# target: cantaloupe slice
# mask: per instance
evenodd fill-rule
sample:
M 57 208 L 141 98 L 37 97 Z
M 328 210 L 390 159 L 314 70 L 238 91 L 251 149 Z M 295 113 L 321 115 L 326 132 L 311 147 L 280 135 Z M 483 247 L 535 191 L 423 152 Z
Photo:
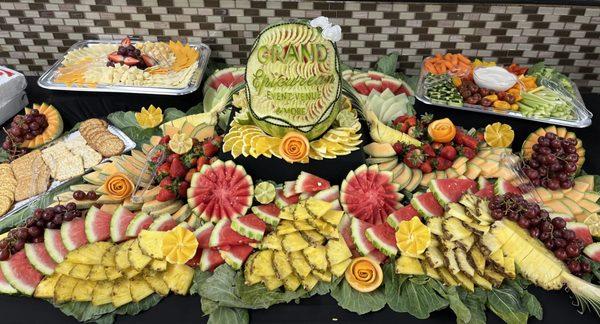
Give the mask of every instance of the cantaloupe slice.
M 34 104 L 32 108 L 25 108 L 25 113 L 30 114 L 33 109 L 37 109 L 39 113 L 45 115 L 48 123 L 48 127 L 42 133 L 31 140 L 27 140 L 22 143 L 21 146 L 22 147 L 31 149 L 36 148 L 48 143 L 57 138 L 62 134 L 64 125 L 62 118 L 60 114 L 56 108 L 51 105 L 44 103 L 40 105 Z

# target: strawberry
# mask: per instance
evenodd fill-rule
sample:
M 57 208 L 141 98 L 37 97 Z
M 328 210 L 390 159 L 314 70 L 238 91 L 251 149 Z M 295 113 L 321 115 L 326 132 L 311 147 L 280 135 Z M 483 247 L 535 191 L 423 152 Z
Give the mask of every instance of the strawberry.
M 186 176 L 187 170 L 184 165 L 179 158 L 175 158 L 171 163 L 171 166 L 169 172 L 170 176 L 174 178 L 178 178 Z
M 170 165 L 170 163 L 166 162 L 162 164 L 157 168 L 157 177 L 160 179 L 164 178 L 164 177 L 169 175 Z
M 411 168 L 419 168 L 423 162 L 424 158 L 422 153 L 421 150 L 417 149 L 410 149 L 412 150 L 408 151 L 404 157 L 403 162 L 408 166 Z
M 175 159 L 179 159 L 180 157 L 180 155 L 176 153 L 173 153 L 169 155 L 166 160 L 168 161 L 166 162 L 173 163 L 171 162 Z
M 156 198 L 157 201 L 163 202 L 175 199 L 176 198 L 176 194 L 174 192 L 169 189 L 162 188 L 159 192 Z
M 207 140 L 209 141 L 206 141 L 202 144 L 204 156 L 208 157 L 212 157 L 213 156 L 217 153 L 219 149 L 218 146 L 213 143 L 212 140 Z
M 185 181 L 183 181 L 179 184 L 178 189 L 178 193 L 179 197 L 186 197 L 187 195 L 187 190 L 189 187 L 190 186 L 189 182 Z
M 485 140 L 484 135 L 483 133 L 478 131 L 477 133 L 476 131 L 476 139 L 480 142 L 486 141 Z
M 457 153 L 456 149 L 453 146 L 449 145 L 445 145 L 440 152 L 440 156 L 448 160 L 453 161 L 456 159 Z
M 475 157 L 476 155 L 476 154 L 475 150 L 468 147 L 462 147 L 461 150 L 461 154 L 469 159 L 469 160 Z
M 197 165 L 196 169 L 197 171 L 201 171 L 202 167 L 209 162 L 207 157 L 201 156 L 203 157 L 199 157 L 197 161 Z
M 441 149 L 444 145 L 441 143 L 437 142 L 433 142 L 431 145 L 434 150 L 436 150 L 436 151 Z
M 117 52 L 113 52 L 108 55 L 108 60 L 115 63 L 119 63 L 123 62 L 125 58 L 121 55 L 120 56 Z
M 424 144 L 422 147 L 423 152 L 429 157 L 435 157 L 436 155 L 435 151 L 434 150 L 430 144 Z
M 160 144 L 168 144 L 170 140 L 170 136 L 168 135 L 163 136 L 160 140 L 159 143 Z
M 128 46 L 131 44 L 131 40 L 130 38 L 126 36 L 126 37 L 122 39 L 121 44 L 121 46 L 127 47 Z
M 462 145 L 468 147 L 472 149 L 476 149 L 479 143 L 479 141 L 475 138 L 469 135 L 468 135 L 461 131 L 457 131 L 456 134 L 455 138 L 455 142 L 460 145 Z
M 423 162 L 420 167 L 421 171 L 426 174 L 427 173 L 431 173 L 433 170 L 431 163 L 428 159 L 427 161 Z
M 393 148 L 396 153 L 397 154 L 401 154 L 403 152 L 404 148 L 403 144 L 399 142 L 395 142 L 397 143 L 393 144 Z
M 410 125 L 408 123 L 404 122 L 401 124 L 401 128 L 400 126 L 399 131 L 404 132 L 402 133 L 407 133 L 410 127 Z
M 452 161 L 446 159 L 442 157 L 437 157 L 436 160 L 436 170 L 443 171 L 449 169 L 452 165 Z
M 126 57 L 123 62 L 126 65 L 130 66 L 137 65 L 140 61 L 138 59 L 131 57 Z
M 155 60 L 151 57 L 145 54 L 142 54 L 141 57 L 144 62 L 145 63 L 147 67 L 151 67 L 157 64 L 157 61 Z
M 407 118 L 405 122 L 406 123 L 411 127 L 414 126 L 416 126 L 417 122 L 417 120 L 415 116 L 411 116 Z
M 191 182 L 192 177 L 193 175 L 196 171 L 196 169 L 194 168 L 190 168 L 192 169 L 189 169 L 185 176 L 185 181 L 190 182 Z
M 160 181 L 159 186 L 162 188 L 168 189 L 172 184 L 173 180 L 174 179 L 169 176 L 167 176 L 162 180 Z

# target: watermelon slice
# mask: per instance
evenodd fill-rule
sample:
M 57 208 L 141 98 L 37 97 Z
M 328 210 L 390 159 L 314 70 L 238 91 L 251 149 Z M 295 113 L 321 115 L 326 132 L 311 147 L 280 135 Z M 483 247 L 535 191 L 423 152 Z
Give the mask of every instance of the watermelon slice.
M 481 189 L 474 194 L 477 196 L 483 198 L 492 198 L 494 195 L 494 185 L 491 183 L 486 181 L 486 182 L 484 185 L 484 187 L 480 187 Z
M 127 227 L 125 235 L 130 238 L 134 238 L 138 236 L 141 231 L 148 228 L 154 221 L 153 217 L 148 214 L 144 212 L 138 212 L 135 216 L 131 221 Z
M 200 261 L 200 271 L 213 271 L 217 267 L 225 262 L 220 253 L 217 249 L 207 248 L 202 250 L 202 253 Z
M 401 206 L 399 202 L 404 196 L 398 192 L 399 186 L 393 182 L 393 176 L 392 172 L 386 171 L 380 171 L 378 165 L 373 165 L 369 167 L 362 165 L 355 170 L 350 172 L 342 183 L 341 187 L 340 202 L 344 211 L 350 215 L 371 224 L 377 225 L 385 222 L 388 216 Z
M 470 190 L 474 190 L 477 186 L 477 183 L 475 181 L 468 179 L 434 179 L 429 183 L 429 188 L 437 200 L 442 206 L 446 206 L 448 203 L 455 202 L 459 201 L 463 194 Z
M 88 243 L 87 237 L 85 231 L 85 223 L 84 219 L 80 218 L 76 218 L 73 220 L 68 222 L 64 222 L 61 227 L 60 232 L 63 244 L 70 251 L 74 250 Z
M 150 225 L 148 229 L 150 230 L 159 231 L 168 231 L 172 229 L 177 226 L 178 226 L 178 223 L 172 218 L 170 214 L 162 214 L 154 220 L 152 224 Z M 189 226 L 186 222 L 185 224 Z
M 14 294 L 18 292 L 15 288 L 11 286 L 9 282 L 7 281 L 2 272 L 1 270 L 0 273 L 0 293 L 5 294 Z
M 333 202 L 338 200 L 340 194 L 338 185 L 334 185 L 327 189 L 317 192 L 313 197 L 317 199 L 329 202 Z
M 284 181 L 283 192 L 284 197 L 290 197 L 298 194 L 300 192 L 296 192 L 296 188 L 295 190 L 296 185 L 296 181 L 286 181 L 285 183 Z
M 194 213 L 206 221 L 218 222 L 220 219 L 225 218 L 231 219 L 245 214 L 252 204 L 254 191 L 253 184 L 251 177 L 247 175 L 245 169 L 231 161 L 223 162 L 218 160 L 209 165 L 204 165 L 200 172 L 194 173 L 191 181 L 191 185 L 187 192 L 188 204 L 192 208 Z
M 40 281 L 43 279 L 43 275 L 32 266 L 27 257 L 24 250 L 22 250 L 11 256 L 9 260 L 0 262 L 0 269 L 2 272 L 4 277 L 12 287 L 13 287 L 19 292 L 26 295 L 32 295 Z
M 338 226 L 339 230 L 340 233 L 346 244 L 352 253 L 353 257 L 357 257 L 360 255 L 357 250 L 353 239 L 351 233 L 351 225 L 352 217 L 344 213 L 344 214 Z
M 214 228 L 213 224 L 209 222 L 207 222 L 193 232 L 195 236 L 198 241 L 198 248 L 202 249 L 210 247 L 209 246 L 209 242 L 211 234 Z
M 353 240 L 359 253 L 364 256 L 368 255 L 371 252 L 376 249 L 370 241 L 366 238 L 366 230 L 374 225 L 372 225 L 359 219 L 355 217 L 351 219 L 351 227 L 350 225 L 351 235 Z
M 113 242 L 120 242 L 125 240 L 128 238 L 126 234 L 127 228 L 132 221 L 135 217 L 135 214 L 134 214 L 123 206 L 121 204 L 114 213 L 111 219 L 110 226 L 110 237 Z
M 395 230 L 391 226 L 386 223 L 383 223 L 369 228 L 365 230 L 366 237 L 378 250 L 387 256 L 394 257 L 398 253 L 398 249 L 396 245 Z
M 230 67 L 225 69 L 215 71 L 206 81 L 203 90 L 203 92 L 205 95 L 209 88 L 216 90 L 222 85 L 228 88 L 232 88 L 244 81 L 245 67 Z
M 261 205 L 252 207 L 252 212 L 262 220 L 266 223 L 272 226 L 277 226 L 280 220 L 279 217 L 280 209 L 273 203 L 265 205 Z
M 583 253 L 591 259 L 596 262 L 600 262 L 600 242 L 596 242 L 588 245 L 583 249 Z
M 233 219 L 231 223 L 231 228 L 239 234 L 244 236 L 258 241 L 262 240 L 263 237 L 266 230 L 266 223 L 254 214 L 248 214 Z
M 575 232 L 576 237 L 578 238 L 583 242 L 584 246 L 585 246 L 589 245 L 593 243 L 593 239 L 589 228 L 586 224 L 578 222 L 567 222 L 566 224 L 566 228 Z
M 282 189 L 278 189 L 277 188 L 276 193 L 275 203 L 278 208 L 282 209 L 288 205 L 297 204 L 299 200 L 301 194 L 297 194 L 289 197 L 285 197 L 285 196 Z
M 92 243 L 95 242 L 108 240 L 111 237 L 110 232 L 110 227 L 111 223 L 112 215 L 102 211 L 94 206 L 92 206 L 88 211 L 85 218 L 85 231 L 88 241 Z
M 414 217 L 418 217 L 419 215 L 418 211 L 411 205 L 407 205 L 395 211 L 387 217 L 387 223 L 395 229 L 397 229 L 400 223 L 400 222 L 409 220 Z
M 479 177 L 478 176 L 477 181 L 478 190 L 481 190 L 487 188 L 491 183 L 484 177 Z
M 381 264 L 382 263 L 383 263 L 387 260 L 387 256 L 381 252 L 377 249 L 375 249 L 368 254 L 365 256 L 372 259 Z
M 241 235 L 234 231 L 231 227 L 231 221 L 226 218 L 222 218 L 215 226 L 210 236 L 209 245 L 211 247 L 216 247 L 226 249 L 232 246 L 244 245 L 255 241 L 242 235 Z
M 326 180 L 322 178 L 307 172 L 302 171 L 295 182 L 295 193 L 313 193 L 330 188 L 331 187 L 330 183 Z
M 430 192 L 427 192 L 422 194 L 413 196 L 410 202 L 413 207 L 417 210 L 420 215 L 426 218 L 431 217 L 440 217 L 444 215 L 444 210 L 442 206 L 438 202 L 435 198 L 434 194 Z
M 511 184 L 510 182 L 500 178 L 498 178 L 495 183 L 494 186 L 494 193 L 497 195 L 503 195 L 507 193 L 522 194 L 520 190 L 516 187 Z
M 51 275 L 54 271 L 57 264 L 52 258 L 49 254 L 45 247 L 44 243 L 27 243 L 24 248 L 26 256 L 33 267 L 40 272 L 45 275 Z
M 50 229 L 46 229 L 44 232 L 44 244 L 46 249 L 48 253 L 55 262 L 60 263 L 64 260 L 69 251 L 64 245 L 62 239 L 60 230 Z
M 241 268 L 243 264 L 251 253 L 252 253 L 253 249 L 250 245 L 243 245 L 241 246 L 236 246 L 232 247 L 228 250 L 220 250 L 221 257 L 223 258 L 225 262 L 233 268 L 237 270 Z
M 387 89 L 395 95 L 404 94 L 408 96 L 414 96 L 414 91 L 407 83 L 400 79 L 394 78 L 380 72 L 374 71 L 369 71 L 366 73 L 359 73 L 351 77 L 349 81 L 353 88 L 361 94 L 364 95 L 369 95 L 373 91 L 382 92 Z

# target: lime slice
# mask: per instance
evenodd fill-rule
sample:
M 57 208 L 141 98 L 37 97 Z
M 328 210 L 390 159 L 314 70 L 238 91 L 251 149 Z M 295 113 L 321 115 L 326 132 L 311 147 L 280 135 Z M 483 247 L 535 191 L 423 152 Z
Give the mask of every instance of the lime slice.
M 276 193 L 275 185 L 271 182 L 267 181 L 263 181 L 258 183 L 255 187 L 254 192 L 255 197 L 258 202 L 262 204 L 266 204 L 270 203 L 275 199 Z
M 352 110 L 347 109 L 339 112 L 336 118 L 338 122 L 338 124 L 342 127 L 351 127 L 356 123 L 358 122 L 356 115 Z

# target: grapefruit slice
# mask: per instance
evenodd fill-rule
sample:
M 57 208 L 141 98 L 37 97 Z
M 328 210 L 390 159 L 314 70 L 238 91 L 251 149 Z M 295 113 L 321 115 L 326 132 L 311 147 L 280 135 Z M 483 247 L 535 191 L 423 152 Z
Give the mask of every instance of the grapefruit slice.
M 45 247 L 44 243 L 27 243 L 24 248 L 27 258 L 34 268 L 40 272 L 45 275 L 51 275 L 54 271 L 57 265 L 57 264 L 52 258 L 49 254 Z
M 112 215 L 102 211 L 94 206 L 92 206 L 88 211 L 86 215 L 85 222 L 85 231 L 87 238 L 89 242 L 95 242 L 108 240 L 110 237 L 110 226 Z
M 12 256 L 9 260 L 0 262 L 0 269 L 3 275 L 11 286 L 15 288 L 19 292 L 26 295 L 32 295 L 40 281 L 43 279 L 43 275 L 32 266 L 27 257 L 23 249 Z
M 84 219 L 80 218 L 76 218 L 73 220 L 68 222 L 64 222 L 61 227 L 60 232 L 63 243 L 67 250 L 71 251 L 76 249 L 88 243 L 89 243 L 85 232 L 85 223 Z

